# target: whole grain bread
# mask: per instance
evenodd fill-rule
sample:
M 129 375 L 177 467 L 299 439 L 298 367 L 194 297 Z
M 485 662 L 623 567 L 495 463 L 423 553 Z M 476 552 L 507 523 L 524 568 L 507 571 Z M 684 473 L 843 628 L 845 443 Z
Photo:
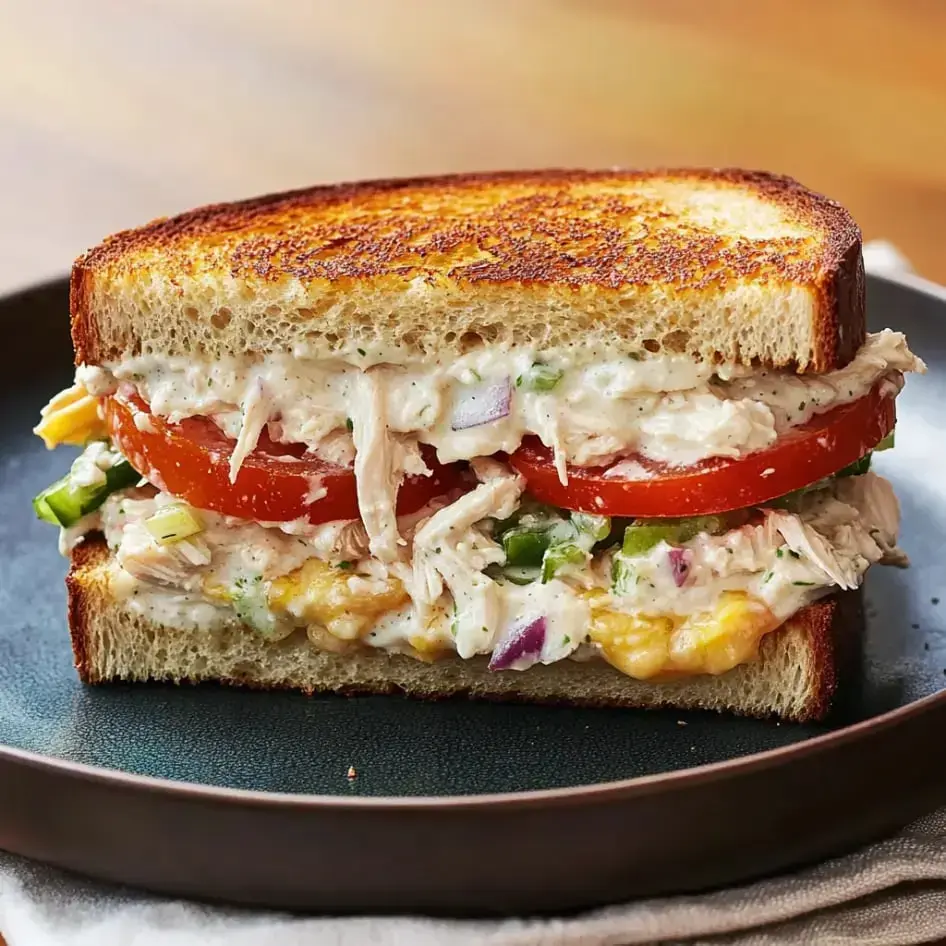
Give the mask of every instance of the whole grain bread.
M 366 182 L 322 187 L 202 208 L 111 237 L 76 261 L 72 272 L 71 313 L 77 364 L 100 364 L 143 353 L 206 358 L 272 352 L 301 352 L 310 357 L 362 357 L 362 362 L 454 357 L 483 345 L 529 344 L 541 350 L 585 344 L 643 357 L 655 352 L 677 352 L 712 361 L 825 371 L 847 363 L 865 339 L 864 282 L 860 231 L 843 207 L 786 177 L 738 170 L 680 169 L 648 171 L 529 171 Z
M 430 699 L 464 695 L 474 698 L 583 706 L 696 708 L 801 721 L 821 718 L 828 712 L 839 675 L 849 662 L 847 655 L 859 637 L 855 609 L 841 597 L 823 599 L 799 612 L 763 640 L 759 659 L 719 676 L 697 676 L 656 683 L 636 681 L 602 662 L 560 662 L 523 671 L 490 672 L 484 659 L 445 658 L 429 664 L 410 657 L 369 649 L 343 655 L 316 650 L 303 631 L 283 640 L 269 643 L 238 621 L 213 631 L 181 630 L 153 623 L 113 595 L 110 583 L 112 557 L 101 535 L 93 535 L 74 549 L 68 578 L 69 622 L 76 667 L 83 682 L 166 680 L 179 683 L 209 681 L 260 688 L 292 688 L 306 692 L 371 693 L 399 692 Z

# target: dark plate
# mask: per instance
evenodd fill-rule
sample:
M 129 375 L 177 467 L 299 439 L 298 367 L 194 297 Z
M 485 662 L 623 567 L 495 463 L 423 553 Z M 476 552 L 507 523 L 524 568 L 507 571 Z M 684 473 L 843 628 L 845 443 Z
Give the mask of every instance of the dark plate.
M 946 635 L 943 538 L 946 533 L 946 478 L 940 473 L 946 396 L 946 296 L 876 279 L 870 286 L 871 325 L 903 328 L 932 374 L 910 380 L 900 402 L 897 449 L 878 457 L 877 466 L 894 480 L 904 508 L 903 543 L 915 563 L 910 570 L 874 569 L 867 584 L 863 667 L 835 716 L 825 724 L 804 726 L 681 713 L 579 710 L 449 702 L 429 705 L 398 698 L 338 698 L 247 692 L 215 687 L 127 686 L 83 687 L 74 676 L 64 619 L 64 561 L 57 555 L 54 531 L 33 519 L 29 498 L 68 467 L 65 452 L 46 453 L 30 432 L 41 405 L 72 377 L 65 281 L 0 300 L 0 318 L 7 347 L 0 387 L 0 746 L 0 847 L 97 876 L 178 894 L 278 906 L 334 910 L 373 909 L 479 913 L 570 909 L 635 896 L 699 889 L 743 879 L 835 853 L 888 831 L 945 799 Z

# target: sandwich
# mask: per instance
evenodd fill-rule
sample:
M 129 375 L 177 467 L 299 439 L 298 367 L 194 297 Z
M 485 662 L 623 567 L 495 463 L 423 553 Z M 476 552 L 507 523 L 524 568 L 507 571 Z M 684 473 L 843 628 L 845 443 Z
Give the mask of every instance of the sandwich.
M 804 721 L 825 716 L 855 636 L 843 604 L 873 563 L 901 564 L 898 504 L 889 482 L 872 470 L 872 454 L 893 447 L 896 397 L 907 373 L 925 370 L 898 332 L 866 333 L 861 233 L 844 208 L 785 177 L 735 170 L 514 172 L 325 186 L 193 211 L 112 236 L 75 261 L 70 282 L 76 382 L 46 405 L 35 431 L 47 444 L 82 448 L 66 476 L 35 497 L 36 515 L 60 528 L 60 547 L 69 558 L 68 618 L 77 672 L 83 681 L 203 681 L 316 691 L 474 697 L 590 706 L 699 708 Z

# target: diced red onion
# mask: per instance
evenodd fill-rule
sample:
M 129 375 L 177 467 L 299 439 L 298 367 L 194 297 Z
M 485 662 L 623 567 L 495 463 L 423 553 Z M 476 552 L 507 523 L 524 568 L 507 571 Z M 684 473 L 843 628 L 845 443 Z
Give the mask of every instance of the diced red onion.
M 511 407 L 512 387 L 509 377 L 501 381 L 486 383 L 467 390 L 460 396 L 454 408 L 451 420 L 451 429 L 455 431 L 476 427 L 501 419 L 509 415 Z
M 690 549 L 671 548 L 668 554 L 670 566 L 675 584 L 678 588 L 684 585 L 689 575 L 692 558 L 692 553 Z
M 516 669 L 523 670 L 535 663 L 541 654 L 545 641 L 547 624 L 545 616 L 513 626 L 503 635 L 495 646 L 488 666 L 490 670 Z

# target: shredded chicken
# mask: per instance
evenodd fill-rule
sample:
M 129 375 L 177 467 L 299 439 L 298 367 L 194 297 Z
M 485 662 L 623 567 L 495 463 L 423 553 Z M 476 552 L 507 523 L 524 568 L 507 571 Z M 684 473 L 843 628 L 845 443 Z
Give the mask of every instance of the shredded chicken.
M 778 511 L 769 512 L 768 518 L 782 536 L 789 547 L 815 565 L 831 583 L 845 589 L 855 588 L 869 565 L 882 560 L 901 561 L 903 556 L 896 543 L 899 526 L 899 507 L 889 482 L 871 472 L 861 476 L 839 479 L 832 488 L 814 496 L 801 517 Z
M 784 541 L 776 527 L 776 521 L 770 516 L 761 524 L 755 525 L 750 524 L 731 530 L 720 536 L 702 533 L 688 543 L 694 554 L 694 561 L 705 565 L 715 578 L 724 578 L 742 573 L 752 573 L 764 568 L 769 559 L 769 552 Z
M 240 430 L 230 462 L 229 473 L 230 482 L 234 483 L 244 460 L 256 447 L 261 433 L 268 421 L 271 411 L 270 403 L 266 395 L 262 380 L 258 376 L 250 386 L 242 406 L 242 418 Z
M 314 528 L 309 537 L 309 542 L 316 556 L 327 561 L 356 561 L 367 555 L 369 550 L 368 535 L 361 520 L 337 520 L 322 524 Z
M 398 534 L 396 515 L 397 493 L 403 478 L 405 465 L 409 464 L 416 470 L 417 449 L 413 455 L 403 449 L 403 445 L 389 433 L 387 426 L 386 391 L 382 368 L 359 374 L 356 382 L 357 392 L 352 407 L 353 436 L 356 454 L 355 471 L 358 504 L 369 540 L 370 554 L 384 562 L 393 562 L 399 558 L 399 548 L 407 543 Z
M 534 428 L 543 443 L 553 451 L 554 462 L 558 477 L 563 486 L 568 486 L 567 464 L 568 456 L 561 434 L 560 414 L 555 397 L 547 395 L 535 396 L 527 408 L 528 424 Z
M 497 461 L 482 459 L 473 461 L 473 469 L 481 483 L 478 487 L 436 513 L 417 532 L 414 539 L 413 571 L 411 577 L 412 596 L 422 623 L 447 587 L 454 601 L 454 626 L 458 655 L 468 657 L 487 649 L 501 617 L 500 588 L 482 572 L 490 564 L 504 561 L 503 550 L 475 525 L 488 517 L 507 518 L 515 509 L 524 486 L 522 478 Z
M 142 520 L 130 523 L 123 529 L 121 542 L 116 552 L 118 564 L 136 579 L 148 583 L 190 591 L 200 591 L 198 569 L 209 564 L 211 560 L 211 552 L 205 543 L 198 537 L 167 545 L 159 545 L 149 533 Z
M 904 566 L 908 564 L 907 556 L 896 544 L 900 521 L 900 507 L 892 486 L 888 480 L 871 472 L 860 477 L 842 479 L 837 486 L 838 499 L 857 507 L 864 521 L 871 524 L 870 534 L 884 554 L 881 560 L 885 564 Z
M 346 430 L 336 430 L 322 438 L 316 447 L 309 450 L 310 454 L 329 463 L 345 467 L 349 467 L 353 465 L 355 457 L 355 449 L 352 434 Z
M 794 515 L 776 511 L 769 514 L 769 518 L 773 520 L 776 528 L 783 537 L 788 547 L 818 567 L 827 578 L 827 583 L 835 584 L 843 589 L 857 588 L 858 576 L 851 560 L 842 562 L 835 551 L 823 535 Z

